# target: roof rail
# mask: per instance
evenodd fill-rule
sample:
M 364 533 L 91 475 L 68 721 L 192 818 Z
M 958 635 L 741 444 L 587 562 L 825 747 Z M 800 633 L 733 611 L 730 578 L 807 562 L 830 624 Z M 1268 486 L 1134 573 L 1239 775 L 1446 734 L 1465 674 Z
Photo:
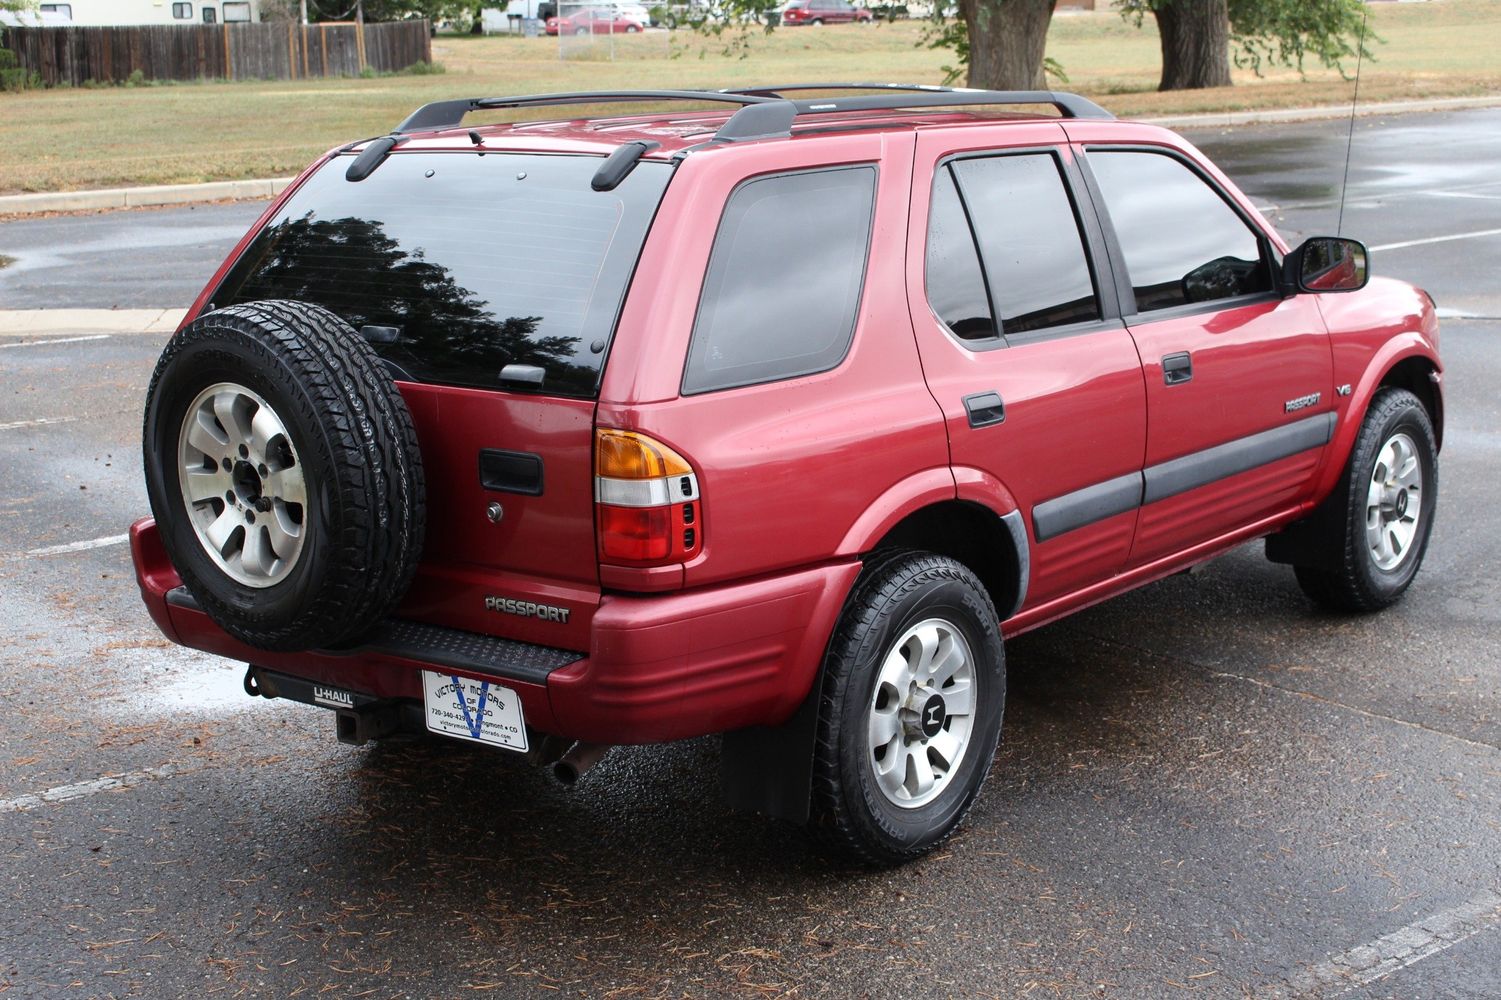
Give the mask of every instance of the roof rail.
M 467 114 L 484 110 L 577 104 L 680 101 L 729 103 L 744 106 L 779 102 L 777 98 L 716 91 L 629 90 L 619 91 L 581 92 L 447 100 L 429 103 L 416 110 L 393 131 L 397 134 L 444 129 L 458 126 Z
M 810 83 L 724 90 L 635 90 L 565 93 L 447 100 L 430 103 L 419 108 L 393 131 L 395 135 L 457 127 L 467 114 L 482 110 L 599 103 L 716 102 L 741 106 L 718 130 L 714 139 L 727 142 L 787 136 L 796 117 L 829 113 L 986 105 L 1052 105 L 1066 118 L 1112 119 L 1113 115 L 1088 99 L 1062 91 L 994 91 L 912 84 Z M 783 94 L 811 90 L 873 90 L 881 93 L 836 97 L 789 99 Z

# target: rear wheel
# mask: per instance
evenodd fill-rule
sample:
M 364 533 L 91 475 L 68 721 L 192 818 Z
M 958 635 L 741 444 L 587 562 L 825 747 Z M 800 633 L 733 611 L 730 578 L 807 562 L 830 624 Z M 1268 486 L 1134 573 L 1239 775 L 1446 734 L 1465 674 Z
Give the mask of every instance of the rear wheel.
M 814 833 L 831 849 L 879 866 L 901 863 L 932 850 L 952 833 L 972 804 L 986 776 L 999 739 L 1005 696 L 1004 654 L 994 609 L 981 584 L 968 569 L 952 559 L 919 552 L 874 557 L 856 586 L 827 652 L 822 686 L 811 820 Z
M 1377 393 L 1361 426 L 1340 487 L 1329 500 L 1331 519 L 1343 532 L 1337 559 L 1329 566 L 1297 566 L 1295 570 L 1299 585 L 1312 600 L 1333 610 L 1367 612 L 1385 608 L 1403 596 L 1422 564 L 1432 526 L 1438 479 L 1436 440 L 1428 412 L 1416 396 L 1404 389 L 1388 388 Z

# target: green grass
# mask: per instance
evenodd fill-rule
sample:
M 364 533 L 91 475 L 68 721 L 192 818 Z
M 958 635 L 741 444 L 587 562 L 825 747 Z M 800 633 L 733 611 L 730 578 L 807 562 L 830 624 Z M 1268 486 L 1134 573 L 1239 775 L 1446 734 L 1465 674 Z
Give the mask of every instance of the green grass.
M 829 79 L 940 82 L 951 53 L 917 47 L 923 24 L 787 29 L 754 38 L 746 58 L 723 54 L 721 45 L 676 32 L 616 38 L 616 58 L 560 59 L 557 39 L 439 37 L 433 46 L 443 74 L 290 82 L 210 82 L 122 88 L 61 89 L 0 95 L 0 192 L 43 191 L 291 175 L 321 151 L 345 141 L 382 133 L 424 101 L 457 96 L 631 87 L 721 87 L 754 82 Z M 1349 102 L 1353 85 L 1332 71 L 1311 68 L 1307 77 L 1282 69 L 1261 78 L 1237 72 L 1235 87 L 1167 94 L 1154 91 L 1160 66 L 1157 38 L 1149 23 L 1139 31 L 1111 12 L 1055 16 L 1047 50 L 1069 73 L 1067 88 L 1092 96 L 1118 114 L 1134 116 Z M 1371 5 L 1371 28 L 1385 40 L 1362 73 L 1361 101 L 1501 93 L 1501 67 L 1495 60 L 1495 41 L 1501 38 L 1501 4 L 1493 0 L 1436 0 L 1432 3 Z

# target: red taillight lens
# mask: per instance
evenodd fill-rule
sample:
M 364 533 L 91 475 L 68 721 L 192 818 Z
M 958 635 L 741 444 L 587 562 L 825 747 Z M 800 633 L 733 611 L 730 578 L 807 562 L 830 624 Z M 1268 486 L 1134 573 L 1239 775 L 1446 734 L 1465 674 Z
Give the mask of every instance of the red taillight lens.
M 601 552 L 606 559 L 615 559 L 633 562 L 660 561 L 668 557 L 671 548 L 670 541 L 671 520 L 668 508 L 623 508 L 600 504 L 598 509 L 599 513 Z
M 665 445 L 640 433 L 600 428 L 595 435 L 595 490 L 601 559 L 611 563 L 654 564 L 686 561 L 701 551 L 703 534 L 697 477 L 689 461 Z

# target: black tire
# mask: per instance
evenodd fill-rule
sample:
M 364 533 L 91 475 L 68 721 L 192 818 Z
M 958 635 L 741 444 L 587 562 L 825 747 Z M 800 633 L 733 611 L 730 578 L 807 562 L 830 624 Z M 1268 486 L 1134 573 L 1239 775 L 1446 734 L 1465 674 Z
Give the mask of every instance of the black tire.
M 888 866 L 910 861 L 934 849 L 954 831 L 973 803 L 990 768 L 999 741 L 1005 698 L 1004 652 L 994 607 L 976 576 L 954 559 L 925 553 L 895 552 L 878 554 L 868 562 L 847 603 L 826 654 L 821 688 L 810 819 L 810 831 L 829 851 L 873 865 Z M 870 761 L 869 714 L 881 665 L 898 640 L 914 625 L 935 618 L 953 624 L 972 652 L 979 695 L 967 748 L 934 799 L 913 807 L 897 806 L 879 786 Z
M 171 338 L 156 367 L 148 391 L 143 431 L 147 494 L 169 558 L 200 607 L 232 637 L 259 648 L 284 651 L 326 647 L 357 637 L 390 611 L 407 590 L 420 557 L 425 519 L 425 484 L 416 433 L 408 409 L 371 346 L 343 320 L 319 306 L 296 302 L 268 301 L 228 307 L 200 317 Z M 180 440 L 192 401 L 218 383 L 232 383 L 258 394 L 282 422 L 305 484 L 302 547 L 281 576 L 250 587 L 236 579 L 211 555 L 190 518 L 181 484 L 184 474 Z M 223 512 L 217 499 L 210 512 Z
M 1343 534 L 1332 566 L 1295 566 L 1296 579 L 1307 596 L 1324 608 L 1346 612 L 1373 612 L 1389 606 L 1402 597 L 1421 567 L 1431 533 L 1438 487 L 1437 444 L 1430 416 L 1420 400 L 1406 389 L 1388 388 L 1377 392 L 1363 421 L 1339 486 L 1327 501 L 1329 520 Z M 1421 501 L 1413 540 L 1397 565 L 1383 569 L 1367 541 L 1366 521 L 1368 489 L 1385 443 L 1402 433 L 1416 446 L 1415 454 L 1421 470 Z

